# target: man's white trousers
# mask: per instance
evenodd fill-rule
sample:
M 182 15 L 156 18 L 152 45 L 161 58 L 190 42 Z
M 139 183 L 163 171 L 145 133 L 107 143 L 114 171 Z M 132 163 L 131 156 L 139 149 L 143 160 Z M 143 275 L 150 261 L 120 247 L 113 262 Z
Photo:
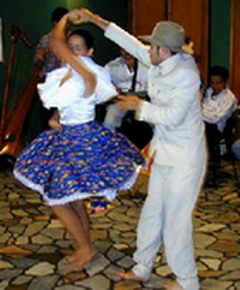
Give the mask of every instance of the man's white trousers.
M 150 275 L 155 258 L 162 244 L 163 244 L 168 264 L 177 278 L 178 283 L 182 286 L 184 290 L 199 290 L 199 285 L 195 260 L 192 233 L 192 212 L 201 188 L 205 172 L 205 161 L 193 166 L 184 164 L 180 167 L 166 166 L 158 164 L 153 164 L 151 170 L 148 195 L 141 213 L 137 233 L 137 249 L 133 256 L 136 263 L 133 270 L 137 276 L 148 279 Z

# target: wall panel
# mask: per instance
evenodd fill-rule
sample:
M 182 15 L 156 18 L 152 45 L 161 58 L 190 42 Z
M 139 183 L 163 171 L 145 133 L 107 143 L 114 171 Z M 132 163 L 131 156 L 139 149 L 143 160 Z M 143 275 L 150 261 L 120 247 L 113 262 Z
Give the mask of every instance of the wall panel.
M 230 3 L 232 4 L 231 11 L 231 35 L 230 56 L 230 87 L 235 94 L 239 101 L 240 101 L 240 67 L 239 62 L 240 64 L 240 1 L 238 0 L 234 0 Z
M 195 57 L 202 75 L 203 80 L 207 82 L 208 58 L 208 40 L 209 36 L 208 29 L 209 25 L 208 16 L 208 0 L 167 0 L 132 0 L 130 3 L 132 26 L 133 33 L 136 35 L 150 33 L 156 22 L 163 20 L 171 20 L 179 23 L 186 29 L 186 36 L 190 36 L 194 41 Z

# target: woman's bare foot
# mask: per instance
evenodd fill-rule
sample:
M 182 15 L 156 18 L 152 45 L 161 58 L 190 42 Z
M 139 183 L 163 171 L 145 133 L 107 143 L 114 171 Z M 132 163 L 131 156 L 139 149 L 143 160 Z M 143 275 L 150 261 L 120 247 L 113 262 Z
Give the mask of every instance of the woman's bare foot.
M 131 270 L 127 272 L 120 272 L 116 273 L 116 275 L 122 278 L 122 279 L 136 281 L 143 283 L 145 283 L 149 280 L 136 276 L 135 273 Z
M 163 289 L 172 290 L 184 290 L 179 284 L 177 281 L 167 280 L 164 281 L 160 284 L 165 288 Z
M 72 255 L 67 256 L 62 259 L 63 264 L 68 264 L 73 262 L 76 258 L 74 254 Z
M 63 264 L 68 264 L 72 263 L 77 260 L 80 259 L 81 252 L 79 248 L 75 247 L 75 252 L 72 253 L 66 256 L 61 260 Z
M 67 263 L 65 263 L 64 272 L 70 273 L 71 272 L 77 272 L 83 270 L 90 262 L 96 254 L 96 251 L 92 249 L 84 249 L 82 248 L 77 251 L 70 257 L 69 258 Z

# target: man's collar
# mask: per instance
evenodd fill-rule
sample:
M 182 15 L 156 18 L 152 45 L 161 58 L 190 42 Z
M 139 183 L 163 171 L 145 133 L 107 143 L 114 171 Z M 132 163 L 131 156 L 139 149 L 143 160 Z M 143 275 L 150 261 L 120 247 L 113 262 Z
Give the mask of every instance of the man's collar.
M 159 71 L 160 71 L 162 75 L 168 74 L 170 72 L 174 69 L 178 62 L 181 57 L 181 54 L 179 53 L 176 54 L 169 57 L 163 61 L 157 66 Z

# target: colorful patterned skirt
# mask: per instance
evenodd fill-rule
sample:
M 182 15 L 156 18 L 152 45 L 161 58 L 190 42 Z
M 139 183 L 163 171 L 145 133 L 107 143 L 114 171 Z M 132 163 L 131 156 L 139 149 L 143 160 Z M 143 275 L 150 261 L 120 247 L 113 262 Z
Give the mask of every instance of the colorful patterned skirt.
M 117 191 L 130 188 L 136 180 L 138 173 L 138 168 L 144 163 L 144 159 L 138 149 L 127 139 L 123 135 L 110 131 L 95 121 L 87 123 L 73 126 L 64 126 L 60 133 L 50 129 L 45 131 L 41 134 L 30 144 L 25 149 L 18 157 L 14 169 L 14 174 L 17 179 L 29 188 L 40 192 L 49 205 L 58 205 L 94 196 L 104 196 L 111 200 L 115 198 Z

